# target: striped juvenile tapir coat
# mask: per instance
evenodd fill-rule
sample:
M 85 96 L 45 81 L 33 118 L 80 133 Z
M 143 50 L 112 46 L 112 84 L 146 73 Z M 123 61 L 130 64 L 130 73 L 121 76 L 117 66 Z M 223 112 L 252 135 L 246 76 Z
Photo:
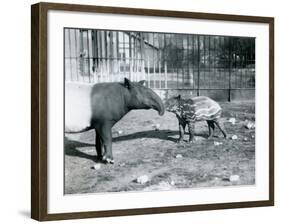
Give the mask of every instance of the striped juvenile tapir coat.
M 219 104 L 213 100 L 208 97 L 204 96 L 200 96 L 187 99 L 182 99 L 180 95 L 172 98 L 166 101 L 166 109 L 167 111 L 175 113 L 179 122 L 179 141 L 182 141 L 184 136 L 184 130 L 187 123 L 189 131 L 190 136 L 189 141 L 194 141 L 194 125 L 196 121 L 200 121 L 204 120 L 207 122 L 209 130 L 209 138 L 213 136 L 215 125 L 218 127 L 223 134 L 226 139 L 227 134 L 224 128 L 223 124 L 220 120 L 222 110 Z

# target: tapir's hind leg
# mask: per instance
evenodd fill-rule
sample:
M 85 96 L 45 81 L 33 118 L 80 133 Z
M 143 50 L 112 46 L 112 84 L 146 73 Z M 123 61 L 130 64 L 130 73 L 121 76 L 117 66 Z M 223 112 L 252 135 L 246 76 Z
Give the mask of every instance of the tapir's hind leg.
M 99 136 L 100 134 L 101 141 L 104 147 L 104 151 L 102 155 L 102 160 L 108 163 L 114 163 L 112 152 L 112 134 L 111 130 L 112 126 L 109 124 L 104 124 L 99 127 L 101 128 L 98 128 Z
M 212 138 L 214 133 L 215 125 L 214 126 L 214 121 L 210 120 L 207 120 L 207 122 L 209 130 L 209 134 L 208 138 Z
M 96 131 L 96 146 L 97 156 L 100 161 L 102 159 L 103 151 L 103 144 L 100 136 L 97 130 Z
M 227 134 L 225 130 L 223 122 L 220 121 L 220 119 L 216 119 L 215 121 L 214 119 L 214 122 L 223 134 L 225 138 L 227 138 Z

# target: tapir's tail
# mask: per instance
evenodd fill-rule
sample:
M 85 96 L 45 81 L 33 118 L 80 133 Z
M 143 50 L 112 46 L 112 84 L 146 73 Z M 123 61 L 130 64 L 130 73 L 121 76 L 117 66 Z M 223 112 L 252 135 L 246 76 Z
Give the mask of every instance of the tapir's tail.
M 65 128 L 65 133 L 73 134 L 71 133 L 75 134 L 73 133 L 80 133 L 88 131 L 94 128 L 90 126 L 82 129 L 77 130 L 79 129 L 74 130 L 76 129 L 75 128 L 71 129 L 67 128 Z

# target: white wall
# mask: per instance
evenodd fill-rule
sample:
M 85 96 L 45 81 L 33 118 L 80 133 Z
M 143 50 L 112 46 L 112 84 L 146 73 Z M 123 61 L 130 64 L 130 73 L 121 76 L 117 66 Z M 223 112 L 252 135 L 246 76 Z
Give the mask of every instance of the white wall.
M 0 172 L 1 176 L 0 187 L 0 223 L 36 223 L 29 218 L 30 212 L 30 5 L 36 1 L 10 0 L 12 1 L 2 1 L 1 8 L 1 26 L 0 45 L 1 53 L 0 88 L 1 106 L 0 115 L 1 153 Z M 280 81 L 280 63 L 276 63 L 275 78 L 277 85 L 275 98 L 276 100 L 276 145 L 276 206 L 265 208 L 237 209 L 174 214 L 150 215 L 145 216 L 113 218 L 103 218 L 95 220 L 73 220 L 53 223 L 131 223 L 217 223 L 280 223 L 281 212 L 280 179 L 280 137 L 280 105 L 281 89 L 278 85 Z M 65 0 L 71 3 L 106 5 L 130 7 L 136 7 L 192 11 L 269 16 L 275 16 L 276 62 L 280 62 L 280 38 L 280 18 L 280 7 L 277 0 L 205 0 L 152 0 L 148 1 L 142 0 L 95 0 L 91 1 L 81 0 L 77 1 Z

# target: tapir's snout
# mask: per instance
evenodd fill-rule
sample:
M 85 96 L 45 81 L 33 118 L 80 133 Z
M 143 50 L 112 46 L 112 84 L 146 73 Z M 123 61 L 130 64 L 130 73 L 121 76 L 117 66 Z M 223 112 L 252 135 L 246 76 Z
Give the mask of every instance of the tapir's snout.
M 163 102 L 162 104 L 162 100 L 161 103 L 160 103 L 158 111 L 160 116 L 163 116 L 165 112 L 165 108 Z
M 153 94 L 155 94 L 153 98 L 153 102 L 154 100 L 152 107 L 153 109 L 157 110 L 160 116 L 163 116 L 165 112 L 165 107 L 160 97 L 155 93 Z

